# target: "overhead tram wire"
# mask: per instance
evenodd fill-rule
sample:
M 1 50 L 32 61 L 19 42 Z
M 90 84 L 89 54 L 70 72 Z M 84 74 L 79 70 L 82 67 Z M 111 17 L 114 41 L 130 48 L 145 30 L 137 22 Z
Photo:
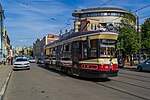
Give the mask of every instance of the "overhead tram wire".
M 99 8 L 107 4 L 113 0 L 109 0 L 103 4 L 102 5 L 97 8 Z
M 148 7 L 150 7 L 150 4 L 147 5 L 136 10 L 131 12 L 132 13 L 139 11 Z
M 16 2 L 17 5 L 24 8 L 27 8 L 29 10 L 35 13 L 45 17 L 44 16 L 51 19 L 51 20 L 57 20 L 54 18 L 53 17 L 50 17 L 46 15 L 45 14 L 39 13 L 39 12 L 29 9 L 26 7 L 25 6 L 29 6 L 38 9 L 42 11 L 41 9 L 32 6 L 26 3 L 21 2 L 17 0 L 14 0 Z M 19 5 L 18 3 L 20 3 Z M 23 5 L 21 5 L 22 3 Z M 25 5 L 25 6 L 22 6 Z M 9 1 L 10 2 L 10 1 Z M 12 1 L 11 1 L 12 2 Z M 13 2 L 14 3 L 14 2 Z
M 149 5 L 147 5 L 138 9 L 131 12 L 129 13 L 133 13 L 144 9 L 148 7 L 150 7 L 150 3 Z M 113 21 L 114 21 L 120 18 L 122 16 L 119 17 L 112 20 Z
M 150 18 L 150 15 L 146 16 L 145 16 L 138 18 L 141 19 Z
M 60 22 L 60 20 L 52 17 L 50 17 L 46 15 L 33 10 L 29 9 L 27 9 L 35 13 L 46 17 L 49 18 L 54 21 L 59 22 Z M 21 4 L 28 6 L 38 9 L 42 11 L 42 10 L 36 7 L 30 5 L 26 3 L 21 2 L 17 0 L 14 0 L 17 4 L 18 5 L 25 8 L 28 8 L 20 5 Z M 43 2 L 45 1 L 35 1 L 36 2 Z M 55 1 L 50 1 L 49 2 L 53 2 Z M 48 2 L 48 1 L 46 1 L 44 2 Z M 67 24 L 66 28 L 68 26 Z M 20 4 L 18 4 L 19 2 Z M 65 22 L 64 24 L 66 24 Z M 43 11 L 44 11 L 44 10 L 43 9 Z
M 31 2 L 41 2 L 39 3 L 44 2 L 55 2 L 55 0 L 47 1 L 49 0 L 45 1 L 42 1 L 38 0 L 40 1 L 34 0 L 36 1 L 28 1 Z

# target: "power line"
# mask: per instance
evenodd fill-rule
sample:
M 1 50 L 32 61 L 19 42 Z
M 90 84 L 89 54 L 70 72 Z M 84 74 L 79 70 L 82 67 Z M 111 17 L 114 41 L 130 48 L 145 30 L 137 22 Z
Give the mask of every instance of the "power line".
M 132 11 L 132 13 L 135 12 L 139 11 L 148 7 L 150 7 L 150 4 L 147 5 L 138 9 L 134 11 Z
M 42 11 L 41 9 L 37 8 L 30 5 L 28 3 L 21 2 L 17 0 L 14 0 L 16 3 L 19 6 L 23 7 L 23 8 L 27 8 L 27 7 L 25 7 L 25 6 L 29 6 L 38 9 L 38 10 Z M 55 18 L 52 17 L 50 17 L 46 15 L 33 10 L 34 10 L 28 9 L 29 10 L 35 13 L 44 16 L 51 19 L 51 20 L 56 20 Z M 25 6 L 19 5 L 22 4 L 25 5 Z M 17 3 L 20 3 L 20 4 Z M 44 10 L 43 11 L 44 11 Z
M 144 19 L 150 17 L 150 15 L 145 16 L 138 18 L 140 19 Z
M 44 2 L 55 2 L 55 0 L 47 1 L 38 1 L 34 0 L 36 1 L 28 1 L 31 2 L 41 2 L 39 3 Z
M 132 13 L 142 10 L 148 7 L 150 7 L 150 3 L 149 5 L 147 5 L 136 10 L 131 12 Z M 123 16 L 121 16 L 112 20 L 113 21 L 119 19 L 121 17 Z M 142 19 L 141 17 L 140 19 Z
M 100 7 L 101 7 L 107 4 L 113 0 L 108 0 L 108 1 L 101 5 Z
M 36 38 L 27 38 L 29 37 L 26 38 L 16 37 L 12 37 L 10 38 L 21 39 L 38 39 Z

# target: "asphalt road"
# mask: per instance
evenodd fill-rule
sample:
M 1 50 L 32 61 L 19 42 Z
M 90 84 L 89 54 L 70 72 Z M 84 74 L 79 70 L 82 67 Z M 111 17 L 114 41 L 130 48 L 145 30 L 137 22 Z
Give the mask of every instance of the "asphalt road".
M 12 75 L 7 88 L 6 92 L 4 96 L 4 100 L 110 100 L 150 100 L 150 73 L 148 72 L 138 72 L 134 70 L 120 69 L 119 74 L 119 76 L 117 77 L 110 78 L 106 80 L 102 79 L 87 79 L 75 77 L 71 77 L 57 71 L 47 68 L 42 65 L 31 64 L 31 70 L 23 70 L 13 71 Z

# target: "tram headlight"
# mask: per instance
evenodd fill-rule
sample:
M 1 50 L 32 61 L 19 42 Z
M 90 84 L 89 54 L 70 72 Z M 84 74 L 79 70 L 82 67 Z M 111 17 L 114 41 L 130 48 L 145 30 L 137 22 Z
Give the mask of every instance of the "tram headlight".
M 113 64 L 111 61 L 110 66 L 112 69 Z

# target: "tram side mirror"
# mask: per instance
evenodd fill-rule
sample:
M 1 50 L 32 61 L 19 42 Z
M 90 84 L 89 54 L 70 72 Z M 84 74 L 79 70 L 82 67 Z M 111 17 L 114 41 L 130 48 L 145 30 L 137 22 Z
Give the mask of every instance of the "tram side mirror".
M 87 42 L 88 48 L 91 48 L 91 45 L 89 36 L 87 36 Z

